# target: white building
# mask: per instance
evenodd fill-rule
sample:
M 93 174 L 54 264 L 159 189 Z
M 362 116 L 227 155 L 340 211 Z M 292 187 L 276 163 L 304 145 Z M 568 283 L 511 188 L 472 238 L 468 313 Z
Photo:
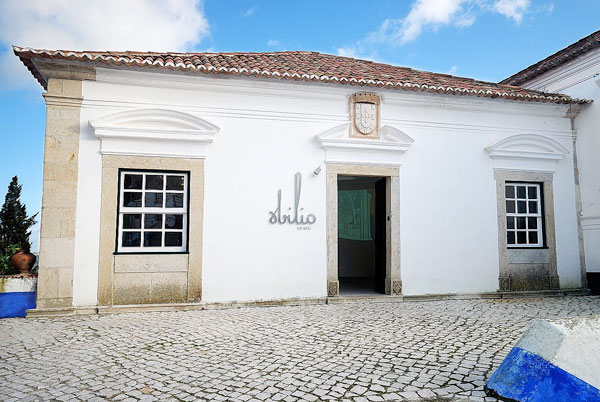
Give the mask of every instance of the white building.
M 557 92 L 594 101 L 581 112 L 574 121 L 573 134 L 576 141 L 577 162 L 580 192 L 580 199 L 578 199 L 578 212 L 581 222 L 581 236 L 584 240 L 585 252 L 580 252 L 587 270 L 588 287 L 595 293 L 600 293 L 600 31 L 597 31 L 541 61 L 504 80 L 503 84 L 518 85 L 530 89 L 547 92 Z
M 580 232 L 572 120 L 588 106 L 586 100 L 313 52 L 174 54 L 51 51 L 15 47 L 14 51 L 46 90 L 47 111 L 38 303 L 41 312 L 62 312 L 127 305 L 304 299 L 321 299 L 347 294 L 425 295 L 430 294 L 493 294 L 497 292 L 581 289 L 585 279 Z

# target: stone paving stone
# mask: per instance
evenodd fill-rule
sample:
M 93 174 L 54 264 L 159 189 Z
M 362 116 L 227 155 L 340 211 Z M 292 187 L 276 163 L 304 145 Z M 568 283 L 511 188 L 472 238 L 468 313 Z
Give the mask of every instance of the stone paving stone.
M 57 318 L 9 319 L 0 320 L 0 400 L 75 400 L 152 401 L 156 400 L 257 401 L 374 401 L 434 400 L 439 401 L 477 400 L 496 401 L 483 393 L 484 384 L 533 319 L 595 314 L 600 314 L 600 298 L 591 296 L 525 299 L 360 303 L 308 306 L 127 314 Z

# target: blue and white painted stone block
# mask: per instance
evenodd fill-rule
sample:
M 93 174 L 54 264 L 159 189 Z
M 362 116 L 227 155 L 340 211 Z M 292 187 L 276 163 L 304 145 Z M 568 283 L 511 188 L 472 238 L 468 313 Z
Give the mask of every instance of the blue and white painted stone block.
M 505 400 L 529 402 L 548 401 L 600 401 L 600 316 L 585 316 L 551 320 L 536 320 L 528 329 L 492 376 L 485 387 L 488 394 Z
M 25 275 L 21 276 L 0 276 L 0 319 L 4 318 L 19 317 L 25 317 L 27 309 L 34 309 L 36 306 L 37 275 Z

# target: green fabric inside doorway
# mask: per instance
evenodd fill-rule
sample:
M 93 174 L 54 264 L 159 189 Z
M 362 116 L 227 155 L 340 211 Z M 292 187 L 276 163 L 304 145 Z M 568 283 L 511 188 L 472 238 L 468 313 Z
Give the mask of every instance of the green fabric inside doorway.
M 338 236 L 345 239 L 367 241 L 372 240 L 371 231 L 371 220 L 370 207 L 371 195 L 367 189 L 360 189 L 358 190 L 338 190 Z

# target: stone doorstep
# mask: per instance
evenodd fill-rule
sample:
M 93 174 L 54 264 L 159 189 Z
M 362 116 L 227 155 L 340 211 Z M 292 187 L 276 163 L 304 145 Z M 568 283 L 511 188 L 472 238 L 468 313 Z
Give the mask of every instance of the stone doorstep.
M 287 299 L 243 302 L 227 302 L 219 303 L 213 302 L 158 304 L 125 305 L 111 306 L 91 306 L 31 309 L 27 311 L 27 317 L 55 317 L 66 316 L 144 312 L 207 310 L 256 307 L 299 306 L 305 305 L 324 304 L 362 303 L 382 303 L 412 301 L 467 300 L 472 299 L 510 299 L 548 297 L 579 296 L 589 295 L 589 290 L 575 289 L 565 289 L 561 290 L 504 292 L 494 292 L 463 294 L 450 294 L 394 296 L 383 295 L 379 296 L 362 296 L 358 295 L 320 298 Z
M 97 314 L 98 310 L 96 306 L 85 306 L 83 307 L 71 307 L 49 308 L 31 309 L 27 310 L 26 318 L 49 317 L 76 316 L 74 315 L 88 315 Z

